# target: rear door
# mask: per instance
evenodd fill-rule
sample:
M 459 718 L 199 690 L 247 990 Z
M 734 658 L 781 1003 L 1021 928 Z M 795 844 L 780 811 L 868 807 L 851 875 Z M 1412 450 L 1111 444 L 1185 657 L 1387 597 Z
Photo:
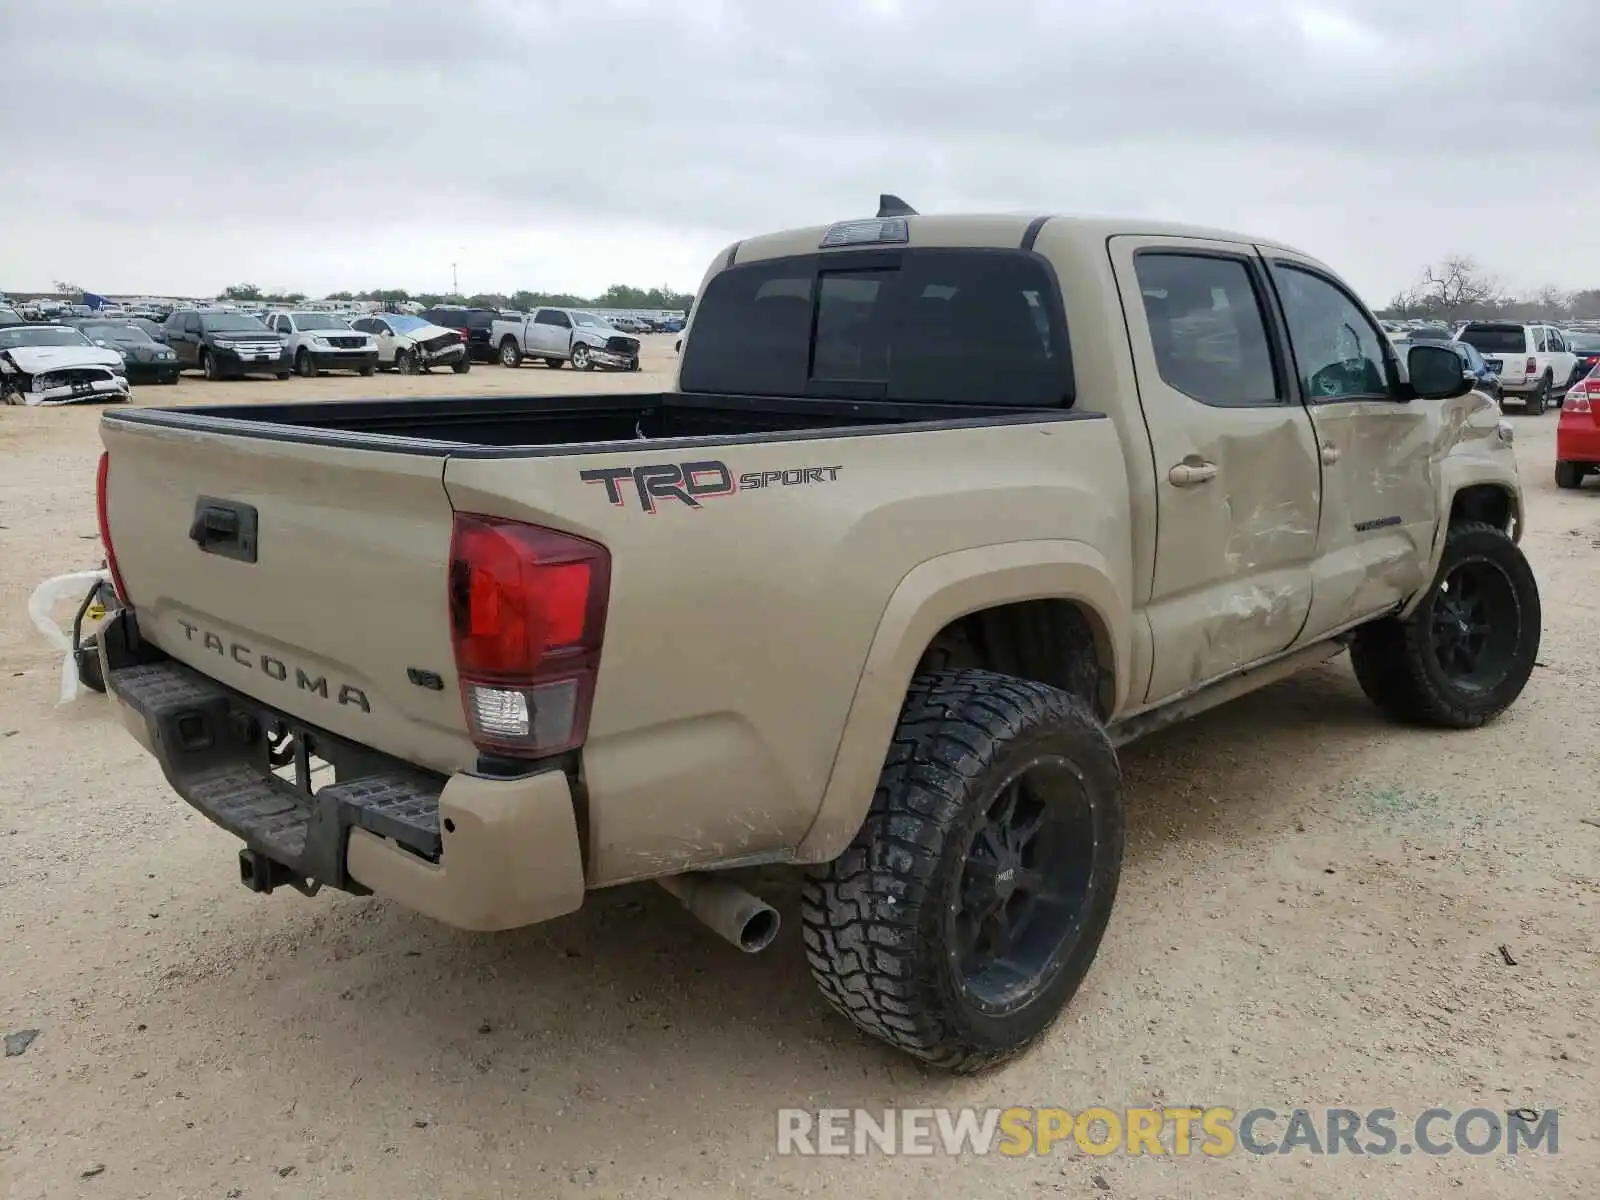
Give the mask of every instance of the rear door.
M 1437 522 L 1438 486 L 1431 450 L 1446 401 L 1397 400 L 1389 385 L 1392 352 L 1375 320 L 1344 284 L 1315 261 L 1283 251 L 1266 251 L 1295 365 L 1295 381 L 1316 432 L 1322 489 L 1312 607 L 1301 641 L 1308 641 L 1398 604 L 1423 586 Z
M 142 634 L 181 661 L 281 712 L 393 755 L 445 772 L 475 762 L 456 688 L 447 601 L 447 578 L 452 522 L 440 457 L 136 425 L 106 420 L 101 435 L 109 453 L 107 512 L 110 536 Z M 194 533 L 228 513 L 255 535 L 249 540 Z
M 529 328 L 531 344 L 540 354 L 565 357 L 568 349 L 570 323 L 565 314 L 553 309 L 541 309 L 536 312 L 533 323 Z
M 1548 348 L 1551 358 L 1552 376 L 1556 389 L 1565 388 L 1573 380 L 1577 357 L 1573 352 L 1564 334 L 1559 329 L 1551 328 L 1548 332 Z
M 1148 611 L 1153 637 L 1153 673 L 1145 699 L 1153 704 L 1290 647 L 1306 620 L 1311 604 L 1319 502 L 1319 473 L 1312 423 L 1292 392 L 1261 259 L 1251 245 L 1211 240 L 1126 236 L 1111 239 L 1110 252 L 1123 301 L 1140 398 L 1154 458 L 1158 514 L 1152 594 Z

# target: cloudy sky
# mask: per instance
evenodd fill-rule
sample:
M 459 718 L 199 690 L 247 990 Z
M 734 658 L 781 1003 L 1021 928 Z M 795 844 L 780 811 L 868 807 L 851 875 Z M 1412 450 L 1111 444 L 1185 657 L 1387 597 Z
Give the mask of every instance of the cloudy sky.
M 454 261 L 463 291 L 564 290 L 593 294 L 613 282 L 695 287 L 709 257 L 734 237 L 871 213 L 879 191 L 896 191 L 923 211 L 1099 212 L 1204 222 L 1285 240 L 1329 261 L 1379 304 L 1431 259 L 1471 253 L 1512 288 L 1600 286 L 1600 18 L 1595 0 L 985 0 L 259 0 L 0 0 L 4 95 L 0 111 L 0 289 L 41 289 L 62 278 L 99 291 L 208 294 L 237 281 L 318 295 L 343 286 L 448 290 Z

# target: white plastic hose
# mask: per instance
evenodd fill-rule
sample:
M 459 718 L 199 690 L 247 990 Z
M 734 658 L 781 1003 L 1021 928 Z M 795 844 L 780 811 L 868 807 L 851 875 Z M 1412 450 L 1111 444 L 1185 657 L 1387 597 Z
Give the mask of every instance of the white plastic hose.
M 33 624 L 52 646 L 64 653 L 62 668 L 59 704 L 68 704 L 77 696 L 80 685 L 70 626 L 63 630 L 50 615 L 56 606 L 68 600 L 73 602 L 75 612 L 92 585 L 98 582 L 110 583 L 109 570 L 101 569 L 71 573 L 51 578 L 41 583 L 34 591 L 28 600 L 28 614 Z

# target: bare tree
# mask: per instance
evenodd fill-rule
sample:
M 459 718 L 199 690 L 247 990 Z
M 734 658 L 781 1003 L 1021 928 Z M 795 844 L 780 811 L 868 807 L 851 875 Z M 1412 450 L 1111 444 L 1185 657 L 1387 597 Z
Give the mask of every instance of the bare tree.
M 1501 301 L 1501 290 L 1497 279 L 1483 271 L 1473 259 L 1467 256 L 1453 255 L 1436 264 L 1427 266 L 1413 289 L 1420 307 L 1432 315 L 1452 319 L 1474 309 L 1491 309 Z
M 1415 285 L 1397 293 L 1391 298 L 1385 311 L 1396 318 L 1409 319 L 1425 309 L 1419 290 Z
M 1570 306 L 1572 316 L 1577 319 L 1600 319 L 1600 289 L 1591 288 L 1576 292 L 1571 298 Z
M 1540 315 L 1546 318 L 1559 318 L 1567 316 L 1571 310 L 1573 295 L 1553 285 L 1544 285 L 1532 296 L 1532 301 L 1539 311 Z

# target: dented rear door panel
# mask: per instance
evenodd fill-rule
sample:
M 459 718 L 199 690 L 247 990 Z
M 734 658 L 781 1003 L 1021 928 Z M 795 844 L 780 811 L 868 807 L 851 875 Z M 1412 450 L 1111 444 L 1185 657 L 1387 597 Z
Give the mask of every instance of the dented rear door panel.
M 1320 496 L 1319 467 L 1314 433 L 1304 407 L 1293 399 L 1282 363 L 1277 363 L 1276 398 L 1253 404 L 1203 403 L 1164 378 L 1152 336 L 1150 315 L 1135 260 L 1140 253 L 1177 254 L 1236 263 L 1244 269 L 1263 324 L 1267 321 L 1265 281 L 1254 246 L 1217 240 L 1148 236 L 1111 238 L 1109 248 L 1122 299 L 1143 412 L 1153 454 L 1157 496 L 1157 530 L 1154 578 L 1148 613 L 1153 635 L 1153 668 L 1145 702 L 1155 704 L 1287 648 L 1298 638 L 1310 610 Z M 1225 311 L 1225 296 L 1216 296 L 1217 311 L 1203 315 L 1217 322 L 1223 341 L 1211 352 L 1226 357 L 1233 317 Z M 1185 482 L 1185 467 L 1211 475 L 1200 482 Z M 1155 296 L 1157 314 L 1164 298 Z

